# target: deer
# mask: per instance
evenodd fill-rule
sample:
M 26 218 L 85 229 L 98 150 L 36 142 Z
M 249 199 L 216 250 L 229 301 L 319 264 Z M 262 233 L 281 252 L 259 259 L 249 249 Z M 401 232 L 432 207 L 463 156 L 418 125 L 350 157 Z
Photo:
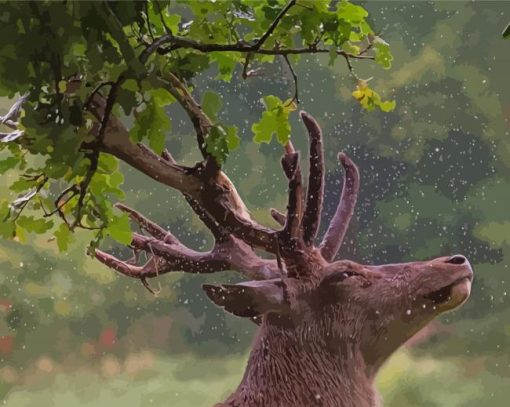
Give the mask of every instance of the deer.
M 380 406 L 382 401 L 373 383 L 382 364 L 405 342 L 439 315 L 462 305 L 470 295 L 474 273 L 467 258 L 458 254 L 424 261 L 379 265 L 363 265 L 350 260 L 336 258 L 354 212 L 360 185 L 360 170 L 344 152 L 337 155 L 344 170 L 342 190 L 336 211 L 320 243 L 316 243 L 322 212 L 325 178 L 324 152 L 322 131 L 317 121 L 306 112 L 299 112 L 309 137 L 309 175 L 305 186 L 300 167 L 300 154 L 290 142 L 285 146 L 281 162 L 288 184 L 288 198 L 286 214 L 272 208 L 270 213 L 280 228 L 266 227 L 253 220 L 233 184 L 212 157 L 204 155 L 204 161 L 190 168 L 179 164 L 167 150 L 158 155 L 144 145 L 130 142 L 122 122 L 111 116 L 101 148 L 160 182 L 181 192 L 193 210 L 214 236 L 215 243 L 210 251 L 202 252 L 189 248 L 170 232 L 134 209 L 122 204 L 117 204 L 144 233 L 134 233 L 130 247 L 137 252 L 145 252 L 149 258 L 143 265 L 124 260 L 95 248 L 95 256 L 100 262 L 126 276 L 138 279 L 151 291 L 148 280 L 169 272 L 210 273 L 233 270 L 241 274 L 246 280 L 236 284 L 204 284 L 203 289 L 210 300 L 230 314 L 254 321 L 258 326 L 243 378 L 235 391 L 217 407 L 295 407 L 299 406 L 352 407 Z M 174 76 L 170 88 L 192 120 L 201 146 L 211 123 L 199 105 Z M 103 116 L 106 102 L 96 98 L 92 109 L 99 119 Z

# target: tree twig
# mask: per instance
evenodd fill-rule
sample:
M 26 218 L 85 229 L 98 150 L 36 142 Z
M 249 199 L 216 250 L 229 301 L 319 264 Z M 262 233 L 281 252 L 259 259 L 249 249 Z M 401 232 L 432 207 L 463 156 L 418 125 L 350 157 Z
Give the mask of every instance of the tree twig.
M 290 106 L 294 101 L 298 104 L 300 103 L 298 91 L 298 79 L 296 74 L 287 55 L 283 55 L 283 57 L 287 65 L 288 66 L 294 82 L 294 95 L 287 105 Z
M 247 79 L 250 75 L 250 73 L 248 70 L 249 63 L 253 55 L 254 54 L 250 52 L 246 54 L 245 61 L 243 67 L 242 75 L 243 79 Z
M 345 59 L 350 73 L 352 77 L 358 81 L 361 79 L 354 73 L 353 67 L 349 56 L 345 54 L 343 55 Z
M 172 31 L 171 30 L 167 25 L 163 17 L 163 15 L 161 7 L 159 3 L 159 1 L 155 0 L 154 2 L 158 8 L 158 12 L 160 17 L 161 22 L 167 34 L 172 35 Z
M 290 8 L 296 4 L 296 0 L 290 0 L 284 8 L 282 9 L 273 22 L 267 30 L 254 46 L 253 45 L 253 50 L 256 51 L 260 49 L 261 47 L 270 36 L 276 28 L 280 21 L 290 9 Z

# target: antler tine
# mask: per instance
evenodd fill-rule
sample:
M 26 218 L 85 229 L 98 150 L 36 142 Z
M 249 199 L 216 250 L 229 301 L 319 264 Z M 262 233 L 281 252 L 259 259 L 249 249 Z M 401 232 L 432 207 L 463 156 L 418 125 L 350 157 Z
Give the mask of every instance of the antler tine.
M 287 215 L 285 225 L 280 235 L 283 241 L 287 244 L 296 239 L 301 238 L 301 223 L 303 215 L 303 193 L 301 173 L 299 163 L 299 153 L 294 151 L 293 145 L 289 142 L 285 147 L 286 154 L 282 158 L 281 163 L 284 171 L 289 181 L 289 190 L 287 211 Z
M 311 245 L 315 239 L 320 225 L 323 199 L 325 169 L 324 168 L 324 154 L 321 128 L 313 117 L 304 111 L 300 111 L 300 115 L 304 123 L 309 135 L 310 146 L 309 159 L 310 164 L 308 186 L 306 202 L 306 207 L 303 220 L 303 239 L 306 245 Z
M 355 207 L 359 190 L 359 169 L 345 153 L 339 153 L 338 158 L 344 168 L 345 172 L 343 186 L 341 196 L 336 211 L 320 246 L 321 253 L 324 259 L 331 262 L 335 257 L 342 243 L 354 212 Z
M 114 256 L 96 248 L 95 253 L 95 258 L 108 267 L 113 269 L 126 276 L 132 277 L 136 277 L 141 278 L 144 274 L 144 267 L 131 264 L 127 262 L 120 260 Z
M 276 222 L 282 226 L 284 226 L 286 221 L 286 215 L 277 210 L 273 208 L 271 208 L 270 211 L 271 215 Z
M 250 279 L 261 280 L 276 278 L 281 274 L 276 261 L 259 258 L 251 247 L 242 241 L 232 236 L 223 242 L 217 243 L 211 251 L 205 252 L 199 252 L 189 248 L 180 243 L 168 243 L 155 238 L 134 233 L 131 246 L 137 249 L 142 250 L 151 255 L 149 261 L 143 266 L 131 264 L 98 249 L 95 250 L 95 257 L 105 265 L 129 277 L 144 279 L 151 278 L 170 272 L 179 271 L 202 274 L 230 270 L 235 270 Z
M 285 155 L 290 155 L 296 152 L 295 148 L 294 147 L 292 142 L 290 141 L 289 141 L 284 145 L 284 149 Z
M 179 243 L 178 239 L 169 232 L 154 222 L 150 220 L 143 215 L 139 212 L 121 203 L 116 203 L 114 206 L 120 210 L 128 214 L 132 221 L 138 224 L 140 228 L 145 230 L 151 235 L 160 240 L 164 241 L 168 243 Z
M 185 199 L 193 210 L 201 220 L 211 232 L 217 242 L 223 241 L 231 234 L 224 228 L 223 228 L 218 224 L 215 221 L 199 203 L 188 195 L 184 195 Z

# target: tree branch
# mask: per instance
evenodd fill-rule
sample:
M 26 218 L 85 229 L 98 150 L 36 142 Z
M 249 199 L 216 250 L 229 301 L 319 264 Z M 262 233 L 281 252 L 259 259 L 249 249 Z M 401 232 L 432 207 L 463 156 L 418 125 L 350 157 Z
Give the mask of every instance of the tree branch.
M 206 183 L 194 171 L 184 169 L 169 162 L 154 153 L 143 145 L 133 145 L 127 138 L 127 133 L 124 140 L 116 133 L 105 139 L 104 151 L 112 154 L 154 179 L 183 193 L 188 195 L 205 208 L 212 218 L 223 225 L 231 233 L 255 247 L 259 247 L 271 253 L 276 253 L 276 248 L 272 230 L 257 224 L 247 217 L 245 213 L 238 212 L 239 202 L 242 202 L 235 189 L 228 179 L 224 176 L 222 185 L 218 185 L 213 179 L 210 183 Z
M 67 226 L 71 230 L 71 224 L 67 220 L 63 211 L 64 206 L 72 199 L 79 194 L 79 189 L 77 185 L 73 184 L 62 191 L 57 197 L 54 202 L 55 209 L 47 213 L 42 205 L 43 211 L 45 212 L 44 217 L 48 217 L 53 216 L 56 212 Z M 66 195 L 70 195 L 66 199 L 62 201 L 62 200 Z
M 315 46 L 293 48 L 289 48 L 255 49 L 255 46 L 242 42 L 231 44 L 203 43 L 190 38 L 166 34 L 160 37 L 146 49 L 142 55 L 149 55 L 156 51 L 161 55 L 180 49 L 194 49 L 203 53 L 216 52 L 231 52 L 250 53 L 265 55 L 286 55 L 330 53 L 332 50 L 325 48 L 319 48 Z M 356 55 L 337 49 L 336 54 L 340 56 L 347 56 L 352 59 L 373 60 L 375 57 L 371 55 Z M 160 48 L 166 44 L 172 44 L 167 48 Z
M 168 73 L 168 81 L 159 77 L 157 80 L 161 86 L 171 93 L 174 98 L 178 101 L 185 111 L 190 119 L 194 127 L 197 139 L 198 146 L 206 162 L 206 166 L 213 172 L 218 170 L 219 166 L 215 159 L 207 152 L 205 139 L 210 129 L 213 125 L 208 116 L 206 115 L 201 106 L 194 98 L 177 76 L 172 73 Z
M 356 74 L 353 69 L 353 67 L 350 59 L 351 57 L 346 54 L 343 55 L 346 61 L 348 69 L 352 77 L 358 81 L 361 79 L 356 75 Z
M 195 194 L 200 187 L 200 183 L 198 179 L 189 175 L 187 169 L 177 165 L 159 156 L 146 147 L 142 143 L 135 144 L 130 140 L 128 131 L 118 118 L 112 115 L 109 120 L 108 125 L 105 131 L 105 136 L 100 146 L 101 151 L 107 153 L 111 154 L 154 179 L 166 185 L 188 194 Z M 103 97 L 96 93 L 90 100 L 89 110 L 95 117 L 100 122 L 104 116 L 104 112 L 106 103 Z
M 109 120 L 104 140 L 100 147 L 102 152 L 111 154 L 156 180 L 189 196 L 198 202 L 217 223 L 223 225 L 227 231 L 253 246 L 261 248 L 271 253 L 276 253 L 277 249 L 273 230 L 258 224 L 251 220 L 244 209 L 244 205 L 235 188 L 226 176 L 212 165 L 203 172 L 203 167 L 185 168 L 161 157 L 142 144 L 135 145 L 130 141 L 127 129 L 113 114 Z M 189 103 L 194 110 L 188 114 L 199 120 L 205 120 L 208 124 L 208 118 L 204 115 L 197 118 L 196 113 L 202 111 L 200 107 L 192 98 L 188 98 L 185 92 L 179 92 L 168 82 L 161 80 L 167 87 L 184 98 L 184 103 Z M 90 110 L 98 120 L 102 119 L 105 106 L 104 98 L 97 94 L 91 100 Z M 181 86 L 180 81 L 176 78 L 176 86 Z
M 273 22 L 267 30 L 254 46 L 254 51 L 258 51 L 261 47 L 274 31 L 279 23 L 280 21 L 290 9 L 290 8 L 296 4 L 296 0 L 290 0 L 286 5 L 279 13 Z

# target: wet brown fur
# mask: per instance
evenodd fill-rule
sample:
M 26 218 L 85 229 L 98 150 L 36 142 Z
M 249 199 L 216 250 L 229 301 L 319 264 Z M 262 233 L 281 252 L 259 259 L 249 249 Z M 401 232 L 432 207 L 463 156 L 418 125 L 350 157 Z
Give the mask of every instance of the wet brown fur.
M 255 339 L 244 376 L 237 390 L 223 403 L 216 405 L 223 407 L 295 407 L 304 406 L 343 407 L 370 407 L 383 405 L 373 384 L 376 374 L 382 364 L 397 348 L 440 313 L 459 304 L 437 306 L 425 296 L 465 276 L 471 278 L 472 273 L 468 262 L 460 265 L 446 263 L 448 256 L 429 261 L 380 266 L 365 266 L 349 261 L 341 261 L 318 267 L 316 262 L 306 279 L 292 278 L 284 279 L 289 308 L 285 314 L 270 313 L 265 316 Z M 339 283 L 331 275 L 343 272 L 357 273 Z

